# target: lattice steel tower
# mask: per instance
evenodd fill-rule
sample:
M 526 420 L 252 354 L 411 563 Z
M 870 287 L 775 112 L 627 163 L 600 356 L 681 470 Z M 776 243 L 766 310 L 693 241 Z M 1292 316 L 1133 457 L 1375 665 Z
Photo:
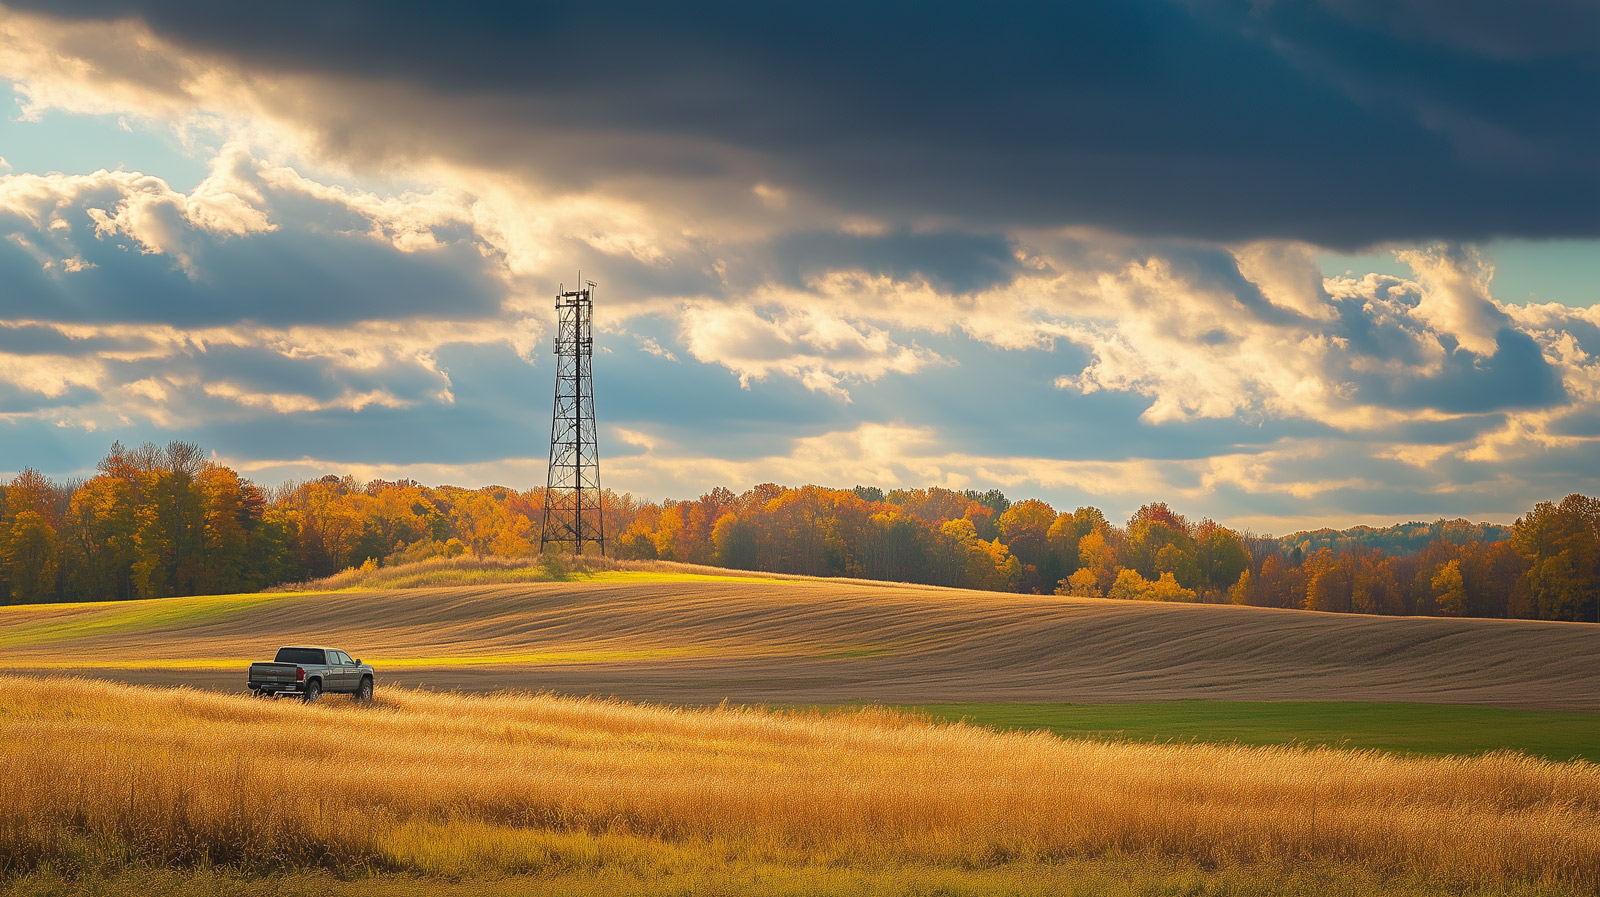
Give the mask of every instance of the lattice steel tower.
M 592 372 L 592 299 L 596 283 L 586 280 L 580 290 L 558 292 L 555 303 L 559 321 L 555 344 L 557 366 L 541 550 L 550 545 L 567 545 L 574 554 L 583 554 L 587 544 L 597 545 L 602 556 L 605 552 Z

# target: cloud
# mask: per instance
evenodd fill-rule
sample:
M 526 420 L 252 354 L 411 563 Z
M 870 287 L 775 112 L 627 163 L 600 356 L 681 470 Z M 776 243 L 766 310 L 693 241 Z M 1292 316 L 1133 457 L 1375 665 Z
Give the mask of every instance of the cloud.
M 945 231 L 921 233 L 899 232 L 860 235 L 841 232 L 813 231 L 780 235 L 762 247 L 758 267 L 763 278 L 790 287 L 799 287 L 839 271 L 850 271 L 899 283 L 922 283 L 940 293 L 971 294 L 1008 283 L 1023 270 L 1015 249 L 1004 236 Z
M 411 403 L 399 398 L 384 390 L 376 390 L 360 393 L 348 391 L 330 399 L 322 400 L 302 394 L 263 392 L 254 392 L 231 381 L 207 382 L 203 388 L 205 395 L 224 399 L 247 408 L 264 408 L 280 414 L 302 413 L 338 409 L 358 412 L 370 406 L 397 408 L 409 407 Z
M 525 363 L 539 356 L 547 311 L 531 285 L 551 277 L 539 252 L 582 244 L 608 264 L 632 259 L 639 281 L 694 266 L 690 295 L 636 295 L 605 307 L 604 337 L 627 336 L 645 357 L 730 371 L 767 411 L 739 423 L 707 416 L 705 400 L 665 383 L 650 415 L 633 396 L 619 395 L 618 439 L 641 451 L 607 462 L 615 481 L 651 494 L 748 479 L 838 482 L 872 477 L 885 485 L 986 485 L 1130 507 L 1168 495 L 1224 510 L 1275 499 L 1347 511 L 1392 489 L 1399 470 L 1450 469 L 1461 483 L 1485 482 L 1487 464 L 1524 464 L 1539 452 L 1580 449 L 1588 437 L 1567 432 L 1569 419 L 1600 394 L 1600 373 L 1586 349 L 1600 343 L 1600 327 L 1588 310 L 1500 305 L 1489 289 L 1493 272 L 1467 249 L 1447 246 L 1400 252 L 1416 279 L 1377 275 L 1321 279 L 1312 247 L 1286 240 L 1219 246 L 1070 229 L 996 235 L 878 230 L 674 242 L 658 224 L 578 201 L 511 214 L 512 191 L 477 194 L 458 185 L 374 193 L 320 181 L 227 144 L 206 182 L 187 194 L 135 171 L 0 179 L 19 281 L 52 284 L 41 317 L 0 320 L 0 350 L 19 360 L 0 374 L 13 392 L 0 402 L 6 420 L 63 423 L 96 432 L 145 424 L 174 429 L 229 425 L 242 432 L 292 418 L 304 441 L 321 426 L 349 441 L 321 462 L 381 470 L 492 471 L 491 461 L 374 463 L 371 441 L 379 431 L 424 429 L 467 388 L 473 397 L 447 418 L 462 434 L 484 430 L 526 404 L 519 371 L 476 371 L 463 360 L 442 361 L 450 347 L 498 347 Z M 979 449 L 951 444 L 966 415 L 1039 416 L 1021 405 L 1024 387 L 916 396 L 918 378 L 1017 377 L 969 364 L 958 337 L 1005 357 L 1029 356 L 1031 374 L 1085 400 L 1106 393 L 1143 400 L 1135 426 L 1169 428 L 1226 420 L 1235 427 L 1141 456 L 1116 440 L 1082 444 L 1070 458 L 1042 451 L 1048 421 L 1012 422 L 1012 442 Z M 207 301 L 204 315 L 182 302 L 153 302 L 145 313 L 76 315 L 67 289 L 76 279 L 136 270 Z M 419 263 L 481 285 L 481 299 L 461 306 L 340 292 L 344 280 L 324 269 L 361 261 L 360 246 L 384 271 L 374 284 L 428 284 Z M 773 379 L 789 380 L 834 409 L 904 379 L 903 424 L 774 401 Z M 320 279 L 304 289 L 315 312 L 278 300 L 308 270 Z M 694 453 L 684 437 L 714 426 L 721 456 Z M 283 453 L 251 469 L 300 472 L 311 462 Z M 1472 501 L 1483 492 L 1438 481 L 1411 492 L 1431 500 L 1454 487 Z M 653 234 L 646 243 L 610 239 L 607 222 Z M 574 221 L 598 222 L 592 235 L 560 237 Z M 492 456 L 500 444 L 492 434 L 466 455 Z M 738 430 L 787 417 L 757 440 Z M 1284 423 L 1299 420 L 1324 434 L 1294 436 Z M 127 309 L 140 293 L 109 291 Z M 437 458 L 463 453 L 441 444 L 428 449 Z M 623 394 L 647 389 L 624 378 Z M 65 269 L 74 257 L 95 268 Z
M 1059 377 L 1057 386 L 1089 392 L 1101 389 L 1134 391 L 1153 399 L 1143 417 L 1153 423 L 1193 418 L 1242 416 L 1301 417 L 1349 430 L 1378 429 L 1409 419 L 1437 418 L 1525 407 L 1555 407 L 1567 399 L 1561 370 L 1531 334 L 1510 327 L 1511 318 L 1489 295 L 1490 270 L 1457 249 L 1401 251 L 1399 258 L 1419 273 L 1417 282 L 1375 275 L 1327 279 L 1314 298 L 1302 286 L 1316 272 L 1301 252 L 1300 293 L 1284 303 L 1296 306 L 1297 315 L 1285 317 L 1250 306 L 1250 291 L 1217 288 L 1215 279 L 1195 276 L 1160 258 L 1129 265 L 1123 272 L 1100 278 L 1109 303 L 1121 311 L 1106 322 L 1072 325 L 1067 337 L 1091 350 L 1092 361 L 1080 374 Z M 1263 270 L 1261 249 L 1249 245 L 1239 250 L 1242 270 Z M 1266 269 L 1268 283 L 1286 276 L 1287 256 L 1279 254 Z
M 356 411 L 372 406 L 397 408 L 453 402 L 451 375 L 436 360 L 440 347 L 459 344 L 517 346 L 527 337 L 507 332 L 502 323 L 454 324 L 377 322 L 338 328 L 300 327 L 280 330 L 252 325 L 189 330 L 162 326 L 35 323 L 0 327 L 0 380 L 16 391 L 37 394 L 26 414 L 92 429 L 149 423 L 168 428 L 193 428 L 229 421 L 240 422 L 264 411 L 279 415 L 342 409 Z M 21 354 L 5 351 L 6 333 L 23 334 L 31 351 Z
M 1490 297 L 1489 284 L 1493 272 L 1475 253 L 1456 251 L 1431 252 L 1407 250 L 1397 253 L 1397 258 L 1411 268 L 1423 288 L 1413 314 L 1437 332 L 1454 340 L 1462 348 L 1479 355 L 1493 355 L 1499 346 L 1497 337 L 1507 320 Z
M 779 308 L 764 313 L 756 307 L 705 304 L 686 307 L 681 318 L 681 337 L 691 355 L 700 360 L 720 364 L 737 374 L 743 387 L 774 372 L 796 378 L 811 389 L 849 400 L 843 384 L 850 380 L 873 380 L 890 373 L 911 374 L 936 361 L 937 356 L 918 347 L 898 345 L 885 330 L 865 326 L 817 308 Z
M 190 192 L 177 191 L 161 178 L 123 170 L 77 175 L 0 174 L 0 270 L 9 285 L 0 295 L 0 381 L 6 384 L 3 414 L 11 421 L 45 420 L 86 430 L 147 425 L 181 429 L 262 416 L 308 415 L 452 403 L 451 376 L 436 360 L 442 346 L 501 344 L 530 359 L 547 324 L 519 310 L 523 288 L 498 251 L 475 231 L 471 199 L 446 189 L 383 195 L 325 184 L 260 160 L 239 143 L 227 143 L 213 160 L 210 175 Z
M 677 356 L 672 352 L 662 347 L 654 337 L 644 337 L 639 340 L 641 348 L 648 353 L 672 362 L 678 362 Z
M 313 184 L 290 171 L 264 166 L 235 145 L 216 158 L 211 175 L 189 194 L 172 189 L 163 179 L 128 171 L 99 171 L 85 175 L 0 174 L 0 267 L 11 287 L 0 295 L 0 317 L 90 321 L 148 321 L 201 327 L 249 320 L 272 324 L 348 321 L 417 316 L 484 317 L 498 312 L 509 275 L 481 241 L 447 231 L 471 212 L 458 203 L 447 214 L 433 195 L 386 200 Z
M 1600 9 L 1582 0 L 1535 0 L 1510 7 L 1495 2 L 1462 2 L 1447 0 L 1322 0 L 1323 7 L 1353 22 L 1381 28 L 1412 39 L 1453 47 L 1493 59 L 1515 60 L 1575 56 L 1600 51 Z
M 0 381 L 23 393 L 35 393 L 46 399 L 61 399 L 78 389 L 97 389 L 103 384 L 106 375 L 103 367 L 99 364 L 70 356 L 32 353 L 23 355 L 0 352 Z
M 632 193 L 702 223 L 732 217 L 760 223 L 823 212 L 903 223 L 958 220 L 989 229 L 1086 225 L 1126 232 L 1237 241 L 1283 237 L 1355 247 L 1384 241 L 1597 234 L 1600 180 L 1591 163 L 1598 129 L 1591 117 L 1567 112 L 1597 106 L 1600 79 L 1580 51 L 1591 16 L 1573 3 L 1539 3 L 1536 24 L 1506 28 L 1479 4 L 1466 16 L 1418 1 L 1387 15 L 1368 3 L 1106 2 L 1043 10 L 1032 4 L 991 4 L 981 14 L 931 9 L 910 20 L 891 9 L 842 3 L 690 11 L 632 2 L 493 13 L 348 2 L 318 7 L 313 24 L 280 8 L 143 0 L 25 1 L 5 31 L 7 75 L 23 82 L 30 106 L 191 118 L 199 110 L 269 123 L 327 159 L 368 166 L 433 164 L 509 172 L 562 193 Z M 522 62 L 549 46 L 573 46 L 605 33 L 606 64 L 529 68 Z

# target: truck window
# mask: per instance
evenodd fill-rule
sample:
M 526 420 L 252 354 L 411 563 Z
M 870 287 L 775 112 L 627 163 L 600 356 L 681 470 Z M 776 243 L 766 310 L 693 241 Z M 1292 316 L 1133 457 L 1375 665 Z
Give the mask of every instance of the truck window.
M 320 649 L 306 648 L 285 647 L 279 649 L 273 662 L 284 663 L 291 663 L 303 665 L 319 665 L 324 663 L 324 651 Z
M 335 651 L 333 653 L 335 662 L 341 665 L 351 665 L 353 660 L 345 653 L 341 651 Z

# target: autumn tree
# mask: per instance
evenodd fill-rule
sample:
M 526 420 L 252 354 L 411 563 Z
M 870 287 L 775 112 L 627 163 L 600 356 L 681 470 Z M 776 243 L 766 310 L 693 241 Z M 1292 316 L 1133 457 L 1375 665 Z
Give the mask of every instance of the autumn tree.
M 756 541 L 753 527 L 733 511 L 725 511 L 713 526 L 712 538 L 716 564 L 736 569 L 753 569 L 756 558 Z
M 1558 506 L 1544 501 L 1514 523 L 1512 542 L 1529 566 L 1525 576 L 1533 605 L 1540 619 L 1600 621 L 1597 595 L 1600 591 L 1600 538 L 1597 534 L 1597 525 L 1600 521 L 1600 501 L 1581 495 L 1568 495 Z
M 1434 605 L 1439 615 L 1457 617 L 1466 615 L 1467 607 L 1467 594 L 1458 559 L 1453 559 L 1440 568 L 1431 581 Z
M 1032 498 L 1011 505 L 998 517 L 997 526 L 1000 539 L 1021 564 L 1021 586 L 1025 591 L 1046 592 L 1045 583 L 1053 587 L 1062 577 L 1060 557 L 1050 550 L 1049 532 L 1057 517 L 1056 511 L 1046 503 Z
M 60 491 L 56 484 L 36 469 L 25 468 L 5 487 L 7 516 L 14 517 L 26 512 L 36 513 L 47 523 L 54 527 L 59 524 L 58 501 Z
M 1197 601 L 1199 597 L 1195 591 L 1181 586 L 1171 572 L 1165 572 L 1155 581 L 1147 580 L 1134 570 L 1125 568 L 1119 571 L 1107 596 L 1114 599 L 1190 603 Z
M 92 601 L 134 598 L 133 566 L 138 558 L 138 509 L 137 474 L 125 469 L 121 475 L 100 475 L 88 480 L 73 494 L 61 532 L 63 554 L 67 561 L 67 584 L 69 592 L 75 599 Z
M 1527 563 L 1511 541 L 1487 543 L 1472 541 L 1461 547 L 1460 567 L 1467 592 L 1468 614 L 1474 616 L 1502 617 L 1535 615 L 1526 579 Z
M 1251 603 L 1257 606 L 1285 608 L 1302 606 L 1305 593 L 1305 579 L 1303 571 L 1278 554 L 1268 556 L 1263 562 L 1255 582 L 1255 599 Z
M 658 528 L 661 508 L 653 504 L 645 504 L 639 508 L 635 516 L 615 538 L 616 549 L 619 557 L 627 559 L 655 559 L 659 557 L 654 534 Z
M 359 532 L 360 518 L 349 497 L 360 489 L 351 478 L 329 475 L 313 481 L 295 486 L 281 500 L 289 528 L 293 531 L 300 566 L 313 576 L 326 576 L 346 566 L 354 538 Z
M 1047 533 L 1048 548 L 1054 555 L 1060 579 L 1069 576 L 1080 567 L 1078 549 L 1081 539 L 1093 531 L 1107 527 L 1103 513 L 1095 507 L 1080 507 L 1071 514 L 1064 513 L 1058 516 Z
M 246 497 L 253 490 L 229 468 L 215 465 L 205 465 L 194 483 L 201 496 L 203 522 L 201 544 L 202 560 L 197 591 L 212 594 L 241 591 L 251 585 L 247 528 L 254 528 L 261 506 Z
M 1246 569 L 1242 572 L 1237 580 L 1227 591 L 1227 598 L 1229 603 L 1237 605 L 1249 605 L 1254 603 L 1256 597 L 1255 582 L 1250 570 Z
M 931 577 L 936 584 L 955 586 L 961 585 L 966 574 L 969 559 L 978 540 L 975 528 L 970 520 L 963 516 L 948 520 L 939 526 L 930 551 Z
M 1354 586 L 1354 574 L 1350 554 L 1334 555 L 1331 549 L 1323 548 L 1304 560 L 1303 567 L 1306 585 L 1303 607 L 1308 610 L 1348 613 L 1351 609 Z
M 0 534 L 0 558 L 12 600 L 22 603 L 31 603 L 51 600 L 54 594 L 57 569 L 57 534 L 43 514 L 29 508 L 13 515 Z
M 137 513 L 138 525 L 135 533 L 136 559 L 133 566 L 134 585 L 139 596 L 152 598 L 197 594 L 202 585 L 205 541 L 205 510 L 202 495 L 187 470 L 169 470 L 159 468 L 140 475 L 141 490 L 144 500 Z
M 827 504 L 821 487 L 807 485 L 795 490 L 788 490 L 767 502 L 760 512 L 769 524 L 765 528 L 772 538 L 760 540 L 758 560 L 762 569 L 802 574 L 821 575 L 824 571 L 828 525 Z
M 1078 593 L 1086 592 L 1091 583 L 1098 594 L 1103 596 L 1110 590 L 1122 566 L 1119 562 L 1118 539 L 1116 534 L 1110 527 L 1093 530 L 1079 540 L 1078 553 L 1081 566 L 1070 579 Z
M 678 560 L 677 550 L 680 541 L 679 536 L 685 524 L 683 508 L 686 503 L 668 503 L 659 513 L 655 530 L 652 539 L 655 557 L 665 560 Z
M 1251 565 L 1251 558 L 1242 539 L 1236 532 L 1207 519 L 1196 528 L 1194 539 L 1202 580 L 1205 585 L 1214 590 L 1228 590 Z
M 1020 581 L 1022 572 L 1020 563 L 999 540 L 989 540 L 975 539 L 969 549 L 967 565 L 962 585 L 968 588 L 992 591 L 1015 591 Z
M 1351 552 L 1353 559 L 1351 610 L 1357 613 L 1372 614 L 1403 614 L 1405 609 L 1398 575 L 1391 559 L 1383 555 L 1380 551 L 1355 549 Z
M 1183 517 L 1174 513 L 1163 503 L 1152 503 L 1140 508 L 1130 519 L 1126 532 L 1125 560 L 1128 567 L 1135 570 L 1146 580 L 1155 580 L 1163 573 L 1172 573 L 1177 581 L 1188 589 L 1201 584 L 1202 573 L 1197 550 L 1189 525 Z

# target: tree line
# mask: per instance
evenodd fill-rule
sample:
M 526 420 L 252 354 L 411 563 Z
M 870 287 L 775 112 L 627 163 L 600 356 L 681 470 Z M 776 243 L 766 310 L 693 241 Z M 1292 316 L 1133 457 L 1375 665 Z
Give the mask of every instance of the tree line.
M 1427 549 L 1432 543 L 1441 539 L 1463 545 L 1470 542 L 1492 543 L 1510 539 L 1513 527 L 1487 523 L 1472 523 L 1463 519 L 1437 521 L 1433 523 L 1411 522 L 1380 528 L 1357 526 L 1342 531 L 1325 528 L 1297 533 L 1280 539 L 1288 550 L 1300 549 L 1302 556 L 1314 554 L 1322 548 L 1328 548 L 1337 553 L 1354 549 L 1377 549 L 1386 554 L 1403 556 L 1417 554 Z
M 1281 540 L 1238 531 L 1211 520 L 1190 521 L 1161 502 L 1145 505 L 1119 526 L 1093 506 L 1060 512 L 1036 498 L 1011 503 L 1000 491 L 762 486 L 738 494 L 720 487 L 694 500 L 650 502 L 607 490 L 602 506 L 613 555 L 629 559 L 664 559 L 746 570 L 865 578 L 991 590 L 1141 600 L 1229 603 L 1342 612 L 1596 620 L 1600 610 L 1600 500 L 1578 495 L 1537 505 L 1508 529 L 1450 520 L 1381 530 L 1319 531 Z M 264 488 L 207 459 L 194 444 L 176 441 L 165 447 L 114 445 L 90 479 L 58 484 L 30 468 L 0 488 L 0 601 L 94 601 L 247 591 L 329 575 L 349 567 L 380 566 L 452 555 L 532 556 L 538 553 L 544 489 L 429 487 L 410 480 L 361 482 L 337 476 Z M 1409 553 L 1388 553 L 1373 542 L 1388 543 Z

